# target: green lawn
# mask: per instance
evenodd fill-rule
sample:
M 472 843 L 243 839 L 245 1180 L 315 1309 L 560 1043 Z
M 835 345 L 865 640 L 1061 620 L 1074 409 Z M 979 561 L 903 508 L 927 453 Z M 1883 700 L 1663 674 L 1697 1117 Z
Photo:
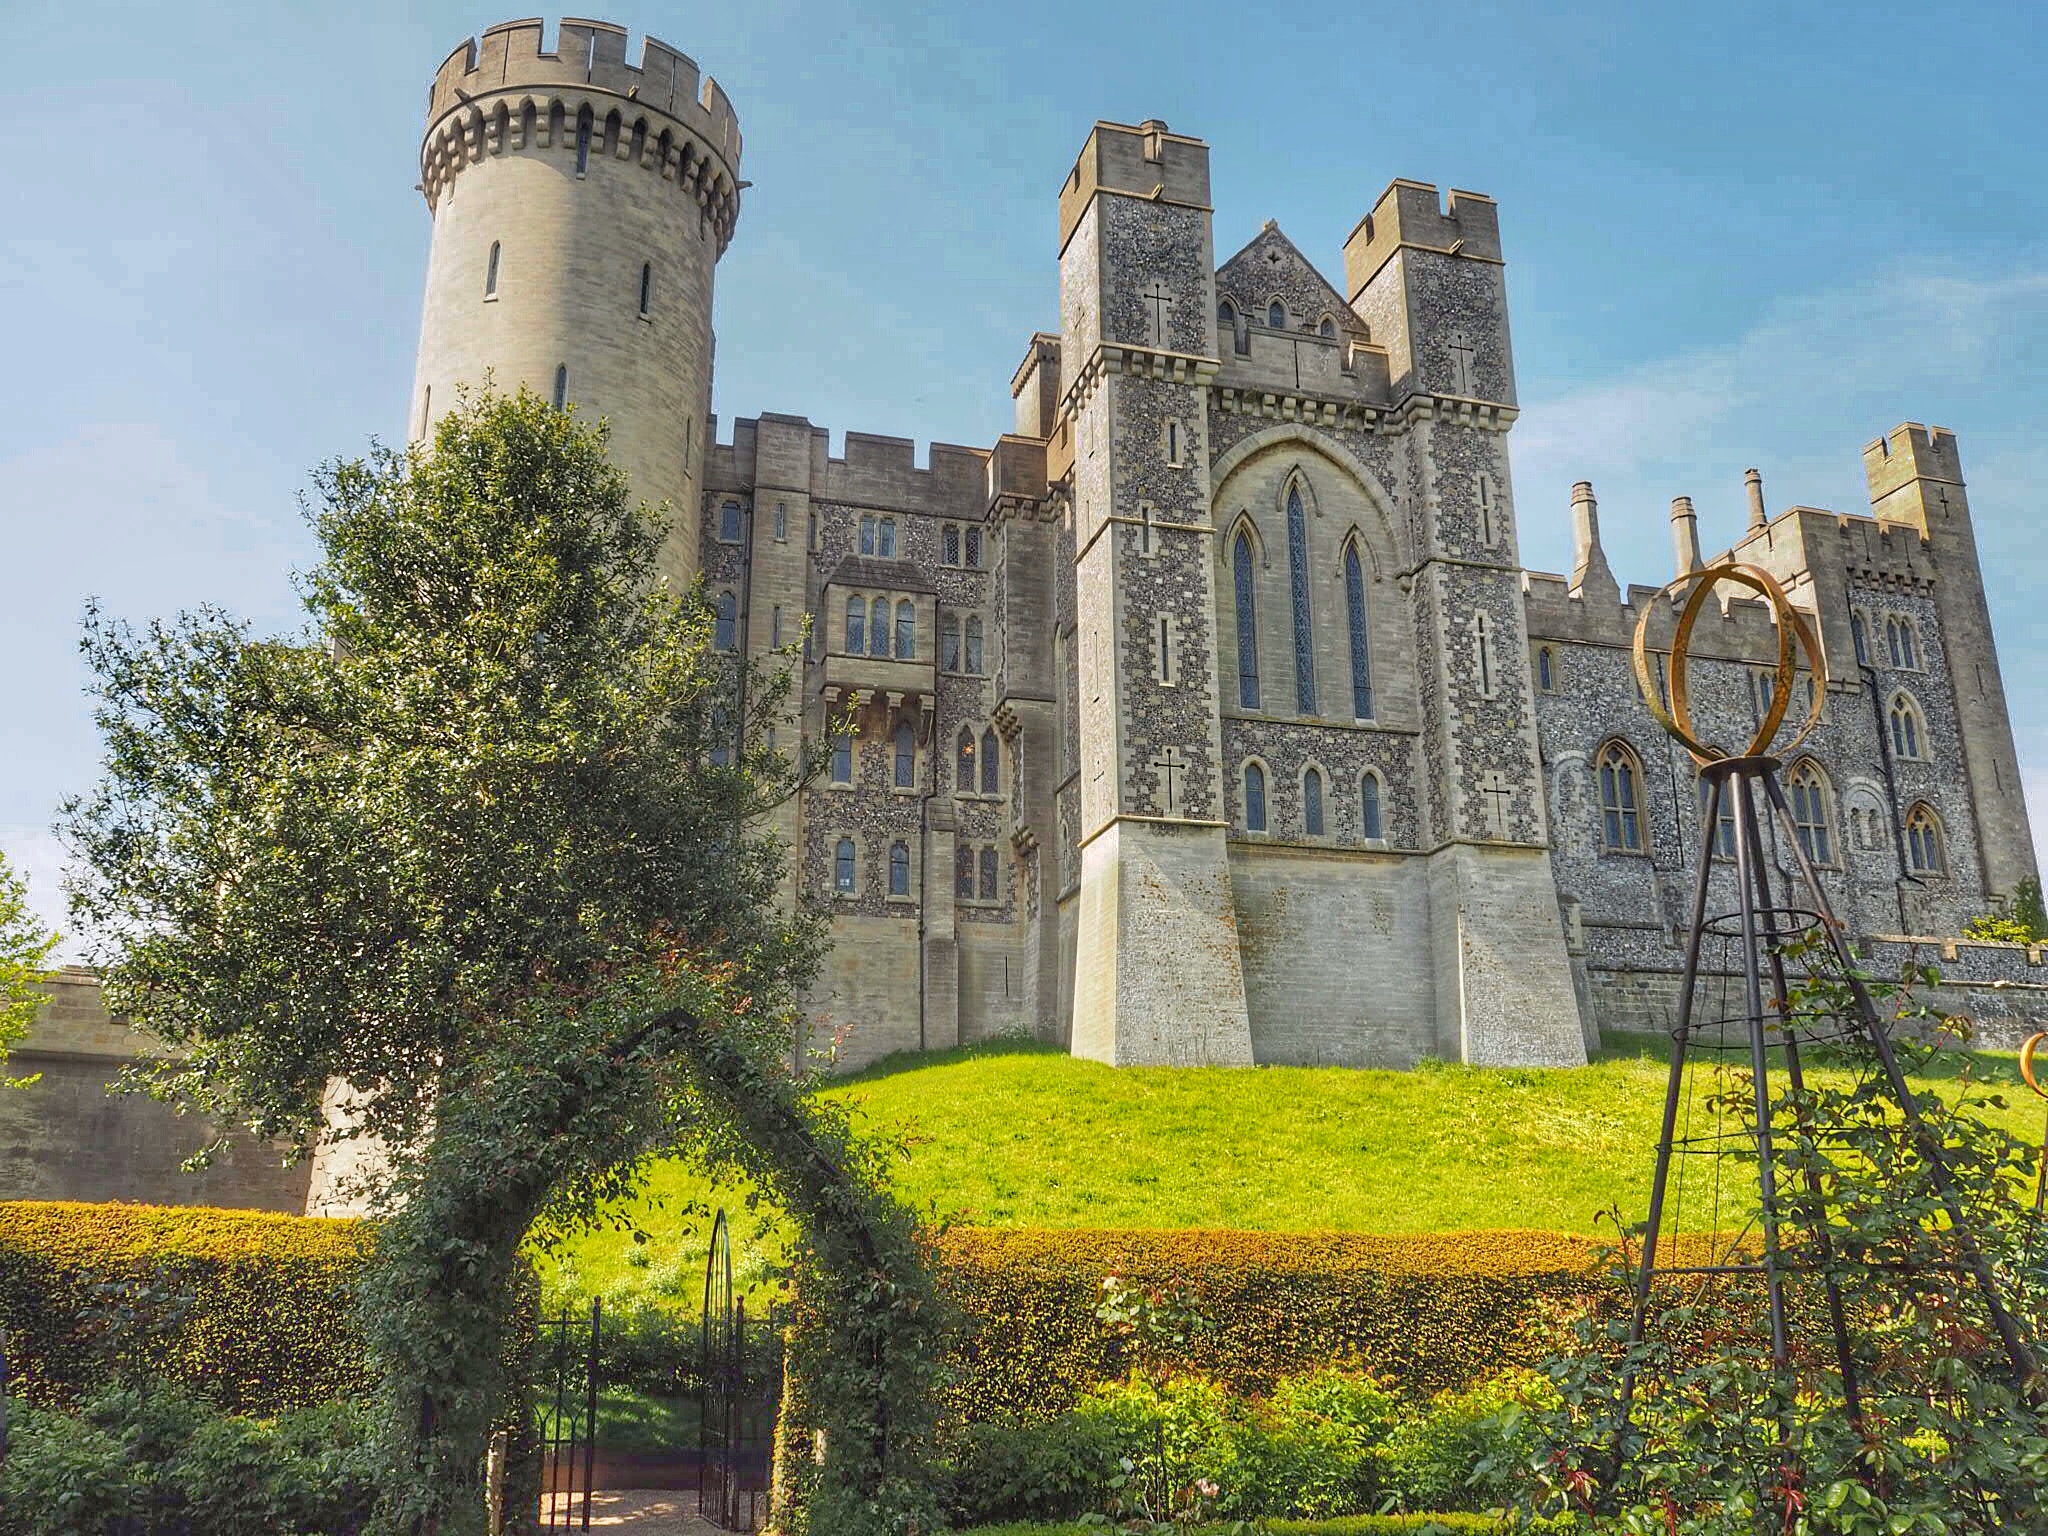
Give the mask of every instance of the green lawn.
M 1645 1205 L 1666 1075 L 1659 1041 L 1615 1045 L 1587 1069 L 1480 1069 L 1429 1064 L 1410 1072 L 1339 1069 L 1113 1069 L 1050 1050 L 1010 1045 L 894 1059 L 828 1090 L 856 1106 L 870 1127 L 905 1143 L 896 1184 L 910 1203 L 966 1224 L 1278 1230 L 1340 1229 L 1384 1234 L 1500 1228 L 1593 1232 L 1597 1215 L 1614 1205 L 1636 1220 Z M 618 1213 L 652 1237 L 639 1245 L 622 1229 L 573 1236 L 541 1264 L 553 1298 L 646 1296 L 693 1309 L 700 1296 L 708 1204 L 743 1207 L 747 1190 L 711 1191 L 695 1168 L 673 1161 L 656 1167 L 645 1195 Z M 766 1279 L 782 1248 L 774 1213 L 740 1214 L 734 1231 L 741 1284 Z M 2021 1087 L 1998 1121 L 2031 1140 L 2042 1133 L 2041 1106 Z M 2016 1083 L 2012 1057 L 1978 1056 L 1984 1077 Z M 1739 1184 L 1722 1192 L 1726 1224 L 1740 1225 Z

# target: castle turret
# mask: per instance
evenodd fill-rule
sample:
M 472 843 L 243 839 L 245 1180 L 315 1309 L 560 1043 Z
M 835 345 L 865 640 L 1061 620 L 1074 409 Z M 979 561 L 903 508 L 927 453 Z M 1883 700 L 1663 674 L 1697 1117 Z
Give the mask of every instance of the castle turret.
M 1905 423 L 1865 447 L 1863 456 L 1872 511 L 1881 522 L 1905 523 L 1929 542 L 1940 574 L 1933 588 L 1948 658 L 1969 789 L 1976 816 L 1984 888 L 1995 899 L 2010 899 L 2019 880 L 2036 874 L 2032 837 L 1956 440 L 1949 429 Z
M 563 21 L 556 50 L 545 52 L 540 20 L 500 24 L 458 47 L 440 67 L 430 91 L 419 183 L 434 220 L 408 434 L 422 437 L 464 384 L 521 385 L 611 424 L 611 454 L 642 500 L 671 503 L 677 530 L 664 553 L 664 574 L 686 582 L 697 570 L 697 521 L 712 369 L 712 299 L 714 266 L 731 238 L 738 213 L 740 137 L 734 113 L 722 90 L 687 57 L 649 38 L 636 65 L 627 63 L 626 31 L 603 22 Z

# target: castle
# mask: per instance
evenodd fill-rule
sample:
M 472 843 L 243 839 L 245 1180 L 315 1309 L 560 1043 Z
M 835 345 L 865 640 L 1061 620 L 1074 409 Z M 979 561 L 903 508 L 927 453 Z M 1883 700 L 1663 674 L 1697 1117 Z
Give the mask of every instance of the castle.
M 787 888 L 830 905 L 833 946 L 811 1002 L 809 1049 L 832 1044 L 842 1065 L 1018 1031 L 1110 1063 L 1578 1064 L 1599 1027 L 1664 1025 L 1674 1003 L 1686 888 L 1702 832 L 1691 762 L 1650 724 L 1628 672 L 1628 637 L 1656 588 L 1620 588 L 1603 555 L 1592 487 L 1571 490 L 1577 559 L 1569 578 L 1522 569 L 1507 441 L 1518 411 L 1497 208 L 1488 197 L 1397 179 L 1351 233 L 1334 283 L 1271 224 L 1217 264 L 1205 143 L 1158 122 L 1095 124 L 1058 193 L 1060 327 L 1031 337 L 1011 382 L 1014 429 L 983 449 L 847 434 L 835 459 L 824 427 L 772 413 L 718 431 L 711 415 L 713 274 L 741 213 L 741 140 L 733 105 L 684 55 L 605 24 L 513 21 L 456 48 L 433 80 L 420 167 L 433 229 L 409 431 L 419 435 L 485 372 L 610 422 L 613 453 L 641 497 L 674 509 L 666 575 L 708 585 L 721 646 L 756 656 L 798 648 L 784 743 L 818 739 L 843 716 L 826 774 L 776 817 L 792 853 Z M 1752 470 L 1749 523 L 1729 553 L 1774 571 L 1815 624 L 1828 660 L 1826 721 L 1784 776 L 1806 848 L 1875 967 L 2007 900 L 2035 861 L 1954 436 L 1908 424 L 1868 446 L 1869 514 L 1769 508 Z M 1741 739 L 1765 706 L 1777 639 L 1767 608 L 1732 599 L 1696 639 L 1696 712 Z M 2038 951 L 1947 945 L 1952 983 L 1998 1038 L 2044 1012 Z M 1690 502 L 1671 508 L 1677 572 L 1703 564 Z

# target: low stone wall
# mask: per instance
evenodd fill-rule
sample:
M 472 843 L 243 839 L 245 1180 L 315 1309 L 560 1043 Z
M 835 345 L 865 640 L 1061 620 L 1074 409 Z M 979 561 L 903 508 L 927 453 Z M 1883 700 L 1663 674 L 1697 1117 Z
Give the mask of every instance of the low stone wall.
M 1879 978 L 1897 977 L 1908 962 L 1934 966 L 1942 978 L 1938 986 L 1915 988 L 1915 997 L 1939 1014 L 1967 1016 L 1975 1027 L 1973 1044 L 1990 1049 L 2015 1049 L 2029 1034 L 2048 1029 L 2048 965 L 2042 947 L 1926 937 L 1885 935 L 1872 937 L 1859 944 L 1864 970 Z M 1588 966 L 1586 974 L 1596 1018 L 1604 1030 L 1669 1034 L 1676 1027 L 1681 975 L 1677 968 L 1616 970 Z
M 41 1075 L 39 1081 L 23 1089 L 0 1089 L 0 1200 L 112 1200 L 302 1212 L 306 1202 L 308 1167 L 284 1168 L 280 1154 L 246 1137 L 235 1137 L 227 1158 L 204 1172 L 183 1173 L 178 1165 L 210 1139 L 210 1127 L 146 1097 L 107 1092 L 123 1067 L 152 1055 L 154 1043 L 107 1016 L 92 972 L 67 967 L 50 983 L 51 1003 L 43 1009 L 31 1034 L 10 1056 L 9 1076 Z

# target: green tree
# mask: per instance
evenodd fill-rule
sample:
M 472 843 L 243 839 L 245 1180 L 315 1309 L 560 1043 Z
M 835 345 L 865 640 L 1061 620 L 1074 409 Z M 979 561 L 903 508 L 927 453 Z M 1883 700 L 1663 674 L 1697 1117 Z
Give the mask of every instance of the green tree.
M 877 1153 L 800 1090 L 787 1065 L 792 997 L 816 966 L 820 923 L 777 907 L 785 850 L 757 828 L 805 770 L 765 746 L 787 678 L 718 652 L 702 593 L 672 595 L 655 577 L 664 518 L 632 502 L 595 429 L 523 392 L 470 398 L 438 423 L 431 447 L 327 466 L 310 517 L 325 558 L 300 584 L 313 628 L 290 643 L 265 643 L 218 610 L 135 629 L 91 614 L 83 647 L 97 676 L 107 772 L 96 793 L 67 807 L 66 829 L 91 872 L 76 901 L 101 947 L 110 1004 L 177 1049 L 156 1071 L 152 1091 L 265 1135 L 315 1141 L 327 1084 L 339 1084 L 350 1130 L 378 1146 L 371 1188 L 384 1212 L 363 1290 L 367 1332 L 382 1375 L 387 1476 L 379 1529 L 455 1533 L 479 1529 L 482 1449 L 508 1402 L 509 1315 L 521 1241 L 538 1220 L 575 1220 L 631 1187 L 650 1152 L 681 1146 L 754 1174 L 808 1229 L 798 1281 L 817 1316 L 814 1410 L 829 1439 L 820 1497 L 856 1512 L 846 1532 L 913 1521 L 928 1504 L 919 1456 L 935 1320 L 909 1220 L 873 1177 Z
M 0 1087 L 28 1086 L 35 1078 L 9 1078 L 3 1074 L 11 1051 L 26 1036 L 38 1012 L 50 999 L 44 987 L 50 976 L 47 963 L 58 942 L 58 935 L 46 930 L 30 906 L 26 879 L 10 867 L 4 853 L 0 853 Z

